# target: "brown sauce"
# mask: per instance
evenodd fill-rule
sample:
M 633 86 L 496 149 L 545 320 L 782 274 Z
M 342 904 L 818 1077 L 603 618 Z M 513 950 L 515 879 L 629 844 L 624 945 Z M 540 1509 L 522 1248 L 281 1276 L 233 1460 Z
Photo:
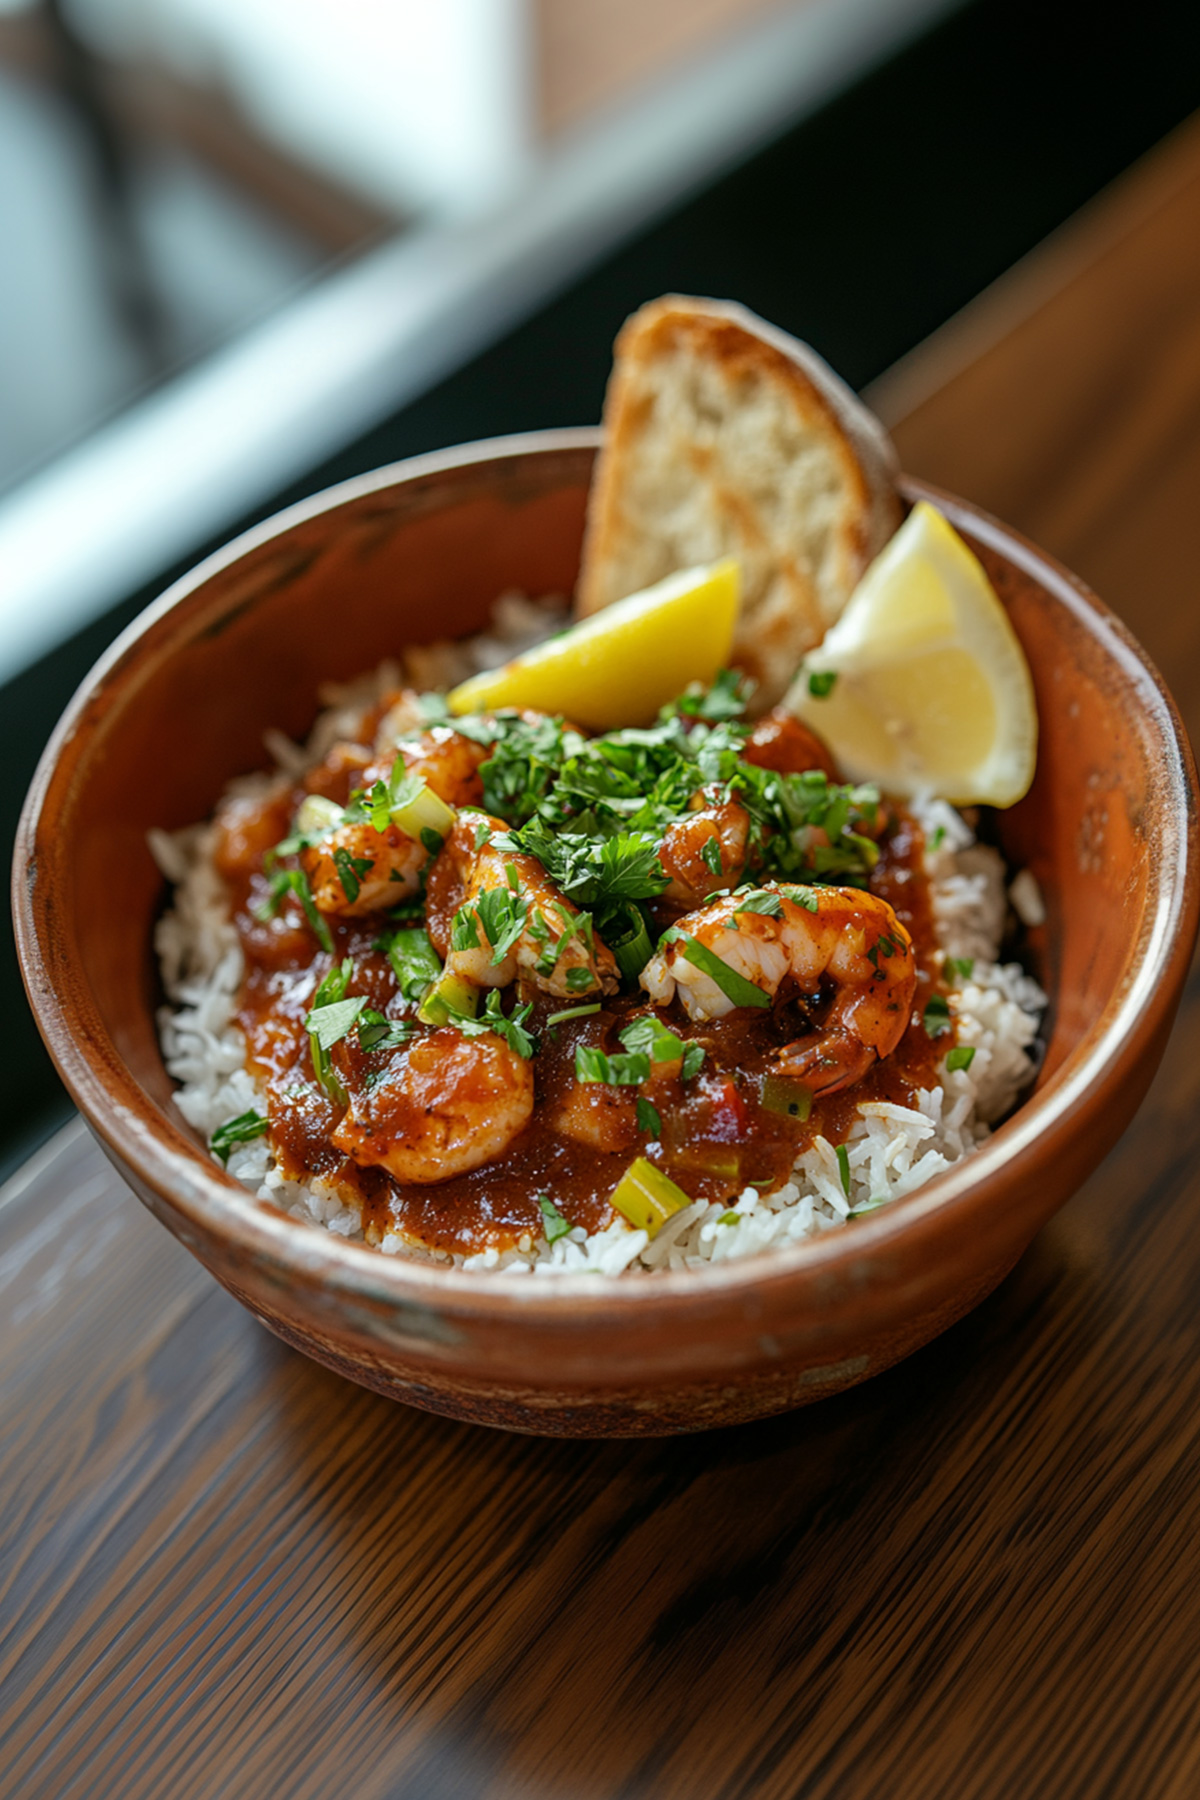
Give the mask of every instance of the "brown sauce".
M 563 1134 L 548 1123 L 573 1088 L 576 1045 L 618 1051 L 620 1028 L 649 1005 L 643 995 L 611 998 L 597 1014 L 546 1029 L 545 1020 L 564 1003 L 531 991 L 530 1028 L 539 1032 L 533 1118 L 501 1158 L 463 1176 L 426 1186 L 402 1185 L 379 1168 L 359 1168 L 329 1142 L 343 1113 L 315 1080 L 305 1020 L 317 986 L 332 964 L 290 899 L 275 918 L 263 922 L 254 911 L 267 892 L 262 853 L 284 836 L 302 791 L 225 805 L 218 865 L 231 888 L 246 970 L 237 1017 L 246 1038 L 248 1066 L 267 1086 L 271 1142 L 282 1172 L 296 1181 L 319 1175 L 358 1196 L 369 1242 L 391 1229 L 430 1248 L 470 1252 L 489 1246 L 505 1249 L 543 1230 L 537 1196 L 548 1193 L 566 1218 L 592 1232 L 614 1221 L 609 1195 L 635 1155 L 645 1155 L 695 1198 L 731 1200 L 748 1184 L 770 1189 L 786 1180 L 795 1158 L 820 1134 L 835 1145 L 846 1137 L 859 1104 L 871 1099 L 911 1106 L 918 1088 L 929 1087 L 951 1038 L 929 1039 L 920 1021 L 926 1002 L 938 988 L 936 946 L 919 825 L 901 809 L 892 809 L 870 888 L 892 906 L 912 938 L 918 971 L 912 1018 L 896 1050 L 847 1090 L 816 1099 L 803 1124 L 761 1105 L 762 1081 L 781 1046 L 820 1028 L 829 993 L 802 995 L 785 982 L 769 1013 L 737 1011 L 720 1020 L 693 1024 L 676 1004 L 663 1016 L 675 1035 L 704 1045 L 705 1064 L 686 1084 L 660 1077 L 643 1089 L 662 1118 L 661 1136 L 653 1139 L 635 1123 L 636 1090 L 598 1087 L 594 1105 L 608 1109 L 605 1149 Z M 387 957 L 374 948 L 379 920 L 329 918 L 336 960 L 351 956 L 356 970 L 351 992 L 391 1019 L 415 1019 L 415 1007 L 401 998 Z M 394 1052 L 363 1053 L 351 1036 L 341 1058 L 341 1076 L 352 1096 L 370 1086 Z

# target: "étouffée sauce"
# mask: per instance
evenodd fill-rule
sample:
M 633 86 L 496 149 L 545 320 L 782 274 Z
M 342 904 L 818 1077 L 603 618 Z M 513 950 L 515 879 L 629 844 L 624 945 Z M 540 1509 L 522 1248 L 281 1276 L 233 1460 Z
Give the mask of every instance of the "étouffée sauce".
M 473 1252 L 491 1245 L 502 1250 L 543 1230 L 537 1196 L 547 1192 L 567 1219 L 593 1232 L 613 1222 L 610 1194 L 634 1157 L 644 1154 L 696 1199 L 731 1200 L 749 1183 L 765 1190 L 786 1181 L 795 1158 L 820 1134 L 835 1145 L 845 1139 L 859 1104 L 870 1099 L 912 1105 L 917 1089 L 931 1087 L 949 1040 L 929 1038 L 920 1020 L 939 969 L 919 825 L 901 809 L 892 808 L 870 889 L 891 905 L 912 939 L 918 973 L 911 1018 L 897 1049 L 848 1089 L 815 1099 L 807 1121 L 801 1122 L 762 1107 L 761 1085 L 780 1047 L 820 1029 L 830 993 L 802 994 L 786 980 L 769 1012 L 736 1010 L 721 1020 L 692 1023 L 676 1003 L 663 1016 L 676 1036 L 705 1046 L 704 1066 L 686 1084 L 658 1077 L 644 1090 L 662 1118 L 661 1137 L 652 1140 L 636 1126 L 633 1091 L 588 1083 L 587 1103 L 607 1110 L 603 1149 L 558 1132 L 547 1123 L 575 1081 L 575 1051 L 579 1043 L 618 1052 L 620 1029 L 648 1004 L 644 995 L 609 998 L 598 1013 L 546 1029 L 545 1020 L 565 1003 L 538 992 L 521 993 L 534 1007 L 526 1026 L 540 1037 L 534 1068 L 536 1102 L 531 1120 L 502 1157 L 464 1175 L 430 1185 L 402 1185 L 380 1167 L 359 1167 L 329 1141 L 343 1114 L 315 1080 L 305 1022 L 316 987 L 331 965 L 296 906 L 266 921 L 255 915 L 267 892 L 262 855 L 287 834 L 302 791 L 280 791 L 264 801 L 232 800 L 222 808 L 217 862 L 232 891 L 234 919 L 246 964 L 237 1020 L 246 1037 L 248 1066 L 267 1088 L 271 1143 L 281 1170 L 290 1179 L 326 1178 L 358 1197 L 369 1242 L 391 1229 L 431 1249 Z M 414 1018 L 415 1007 L 401 999 L 387 956 L 374 948 L 379 920 L 329 917 L 336 959 L 353 958 L 356 972 L 350 992 L 392 1019 Z M 339 1062 L 341 1078 L 351 1095 L 362 1092 L 395 1052 L 363 1052 L 351 1034 Z M 306 785 L 343 803 L 359 772 L 352 764 L 312 771 Z M 770 740 L 764 731 L 761 762 L 771 765 Z

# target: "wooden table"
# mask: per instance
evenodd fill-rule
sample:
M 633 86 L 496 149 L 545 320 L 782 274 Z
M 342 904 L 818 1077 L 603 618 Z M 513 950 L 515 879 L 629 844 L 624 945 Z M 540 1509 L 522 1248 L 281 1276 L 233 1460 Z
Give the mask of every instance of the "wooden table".
M 275 1342 L 131 1199 L 77 1125 L 69 1127 L 0 1197 L 3 1462 L 0 1586 L 0 1794 L 201 1800 L 667 1796 L 924 1800 L 1194 1796 L 1200 1789 L 1200 998 L 1193 980 L 1167 1061 L 1133 1129 L 989 1303 L 910 1362 L 841 1398 L 758 1427 L 655 1444 L 549 1442 L 489 1433 L 413 1412 L 344 1383 Z M 1191 128 L 877 387 L 908 467 L 987 504 L 1069 561 L 1124 614 L 1168 675 L 1196 735 L 1200 710 L 1200 128 Z

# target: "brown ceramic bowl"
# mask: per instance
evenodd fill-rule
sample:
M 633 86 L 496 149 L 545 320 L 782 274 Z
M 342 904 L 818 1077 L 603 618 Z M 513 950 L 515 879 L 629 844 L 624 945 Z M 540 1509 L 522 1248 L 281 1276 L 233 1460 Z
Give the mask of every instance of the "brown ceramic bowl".
M 736 1422 L 794 1407 L 866 1378 L 928 1341 L 994 1289 L 1040 1227 L 1099 1162 L 1132 1117 L 1160 1060 L 1197 929 L 1194 769 L 1179 717 L 1159 678 L 1125 628 L 1069 574 L 1005 527 L 956 499 L 934 497 L 982 558 L 1025 646 L 1036 684 L 1042 731 L 1038 777 L 1028 798 L 998 819 L 1008 857 L 1038 876 L 1049 910 L 1032 952 L 1051 997 L 1048 1051 L 1033 1094 L 980 1151 L 909 1198 L 815 1242 L 704 1271 L 619 1280 L 480 1277 L 387 1257 L 294 1222 L 249 1197 L 209 1156 L 174 1111 L 156 1036 L 152 926 L 165 892 L 145 845 L 148 826 L 175 828 L 207 815 L 230 776 L 261 765 L 264 726 L 303 735 L 315 712 L 317 684 L 368 668 L 405 643 L 478 630 L 498 591 L 571 592 L 597 432 L 576 430 L 472 446 L 384 469 L 297 506 L 216 554 L 151 607 L 114 645 L 76 695 L 45 754 L 26 804 L 16 851 L 14 895 L 21 963 L 39 1024 L 64 1080 L 111 1159 L 151 1210 L 273 1331 L 331 1368 L 407 1402 L 467 1419 L 534 1432 L 587 1435 L 660 1434 Z

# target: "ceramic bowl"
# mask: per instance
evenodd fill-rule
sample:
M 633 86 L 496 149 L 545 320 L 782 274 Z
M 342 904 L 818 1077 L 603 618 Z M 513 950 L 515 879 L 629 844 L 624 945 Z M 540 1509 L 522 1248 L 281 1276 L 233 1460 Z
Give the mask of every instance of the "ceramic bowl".
M 319 682 L 350 677 L 407 643 L 477 631 L 501 590 L 568 594 L 574 586 L 596 431 L 535 434 L 424 457 L 360 478 L 293 508 L 213 556 L 160 599 L 114 644 L 75 697 L 46 751 L 23 812 L 13 877 L 18 940 L 29 995 L 57 1067 L 104 1149 L 147 1206 L 276 1334 L 331 1368 L 403 1401 L 473 1421 L 545 1434 L 663 1434 L 743 1421 L 807 1403 L 882 1370 L 942 1331 L 995 1288 L 1040 1227 L 1099 1162 L 1132 1117 L 1160 1060 L 1188 965 L 1197 923 L 1194 769 L 1179 717 L 1157 674 L 1127 631 L 1076 579 L 1013 532 L 960 500 L 931 495 L 981 556 L 1022 640 L 1034 674 L 1042 750 L 1033 791 L 997 821 L 1010 862 L 1033 870 L 1048 904 L 1030 956 L 1051 997 L 1045 1058 L 1031 1096 L 977 1153 L 912 1196 L 812 1243 L 706 1270 L 641 1278 L 536 1280 L 473 1275 L 384 1256 L 291 1220 L 248 1196 L 212 1159 L 175 1111 L 154 1028 L 157 984 L 150 938 L 165 888 L 145 846 L 149 826 L 176 828 L 207 815 L 230 776 L 262 765 L 264 726 L 302 736 L 313 719 Z

